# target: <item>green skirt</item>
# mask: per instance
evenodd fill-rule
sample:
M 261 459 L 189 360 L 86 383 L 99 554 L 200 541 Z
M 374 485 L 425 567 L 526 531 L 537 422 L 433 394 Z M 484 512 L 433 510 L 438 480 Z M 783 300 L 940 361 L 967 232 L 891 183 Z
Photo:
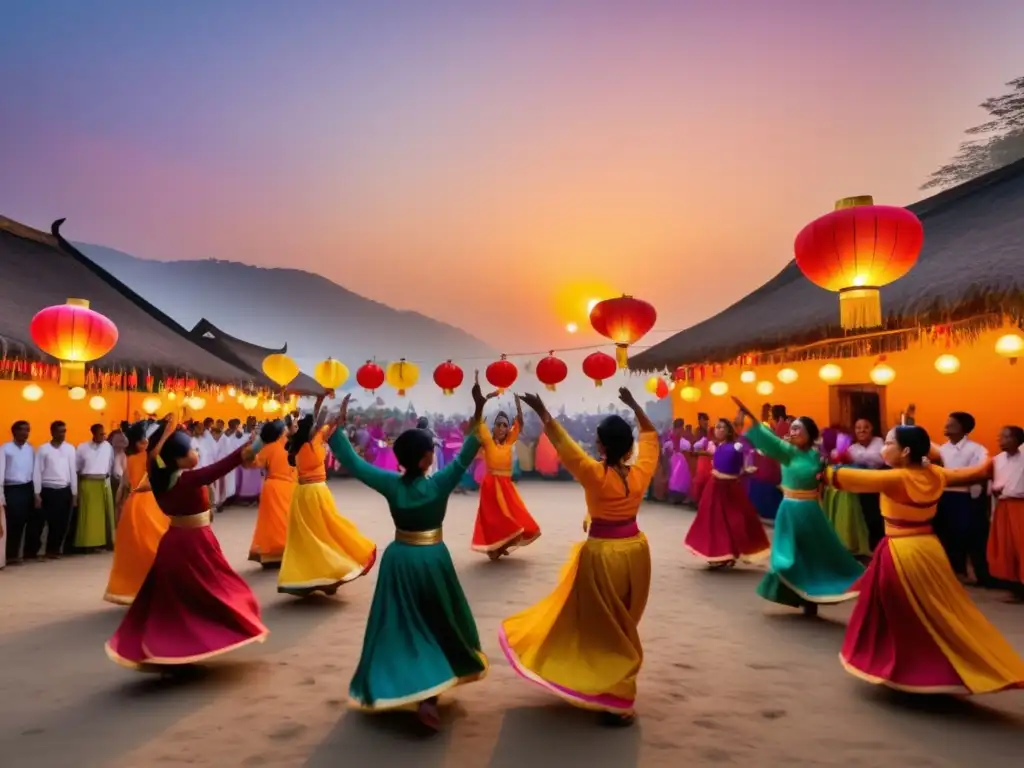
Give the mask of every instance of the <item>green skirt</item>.
M 361 656 L 349 689 L 350 705 L 358 709 L 379 711 L 414 705 L 438 695 L 449 688 L 483 678 L 489 666 L 482 651 L 477 628 L 447 548 L 443 542 L 424 546 L 395 541 L 386 548 L 379 564 L 378 578 L 366 628 Z
M 858 494 L 826 487 L 821 502 L 822 509 L 840 540 L 853 556 L 869 556 L 871 552 L 868 530 Z
M 79 487 L 77 524 L 75 530 L 74 547 L 88 549 L 113 546 L 114 506 L 113 497 L 109 482 L 105 479 L 93 478 L 79 478 Z

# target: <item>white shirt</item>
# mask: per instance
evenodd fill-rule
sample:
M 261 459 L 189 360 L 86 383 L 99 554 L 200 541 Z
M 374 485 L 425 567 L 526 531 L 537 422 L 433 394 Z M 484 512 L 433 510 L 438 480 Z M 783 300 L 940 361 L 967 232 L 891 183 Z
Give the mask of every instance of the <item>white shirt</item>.
M 988 453 L 985 447 L 971 440 L 966 436 L 955 444 L 949 441 L 940 446 L 939 450 L 944 467 L 951 469 L 961 469 L 979 466 L 988 459 Z M 981 495 L 982 485 L 971 485 L 970 488 L 947 488 L 946 492 L 970 492 L 972 497 L 977 498 Z
M 216 451 L 217 445 L 213 440 L 209 432 L 204 432 L 201 436 L 192 438 L 192 445 L 199 455 L 199 459 L 196 468 L 200 468 L 205 467 L 213 463 L 216 459 Z
M 885 464 L 881 454 L 884 442 L 881 438 L 876 436 L 872 438 L 867 446 L 862 445 L 856 442 L 852 443 L 848 449 L 848 454 L 855 465 L 866 468 L 875 469 L 883 468 Z
M 3 492 L 3 485 L 19 485 L 32 482 L 34 467 L 34 451 L 31 445 L 27 443 L 19 447 L 15 442 L 11 441 L 2 446 L 0 458 L 0 507 L 6 504 Z
M 83 475 L 109 477 L 113 467 L 113 448 L 107 440 L 100 443 L 90 441 L 80 445 L 77 450 L 77 468 L 79 473 Z
M 61 488 L 70 487 L 73 495 L 77 496 L 78 492 L 76 451 L 72 445 L 65 441 L 55 448 L 50 441 L 44 444 L 37 450 L 33 476 L 35 494 L 39 494 L 42 488 Z
M 1024 452 L 1019 451 L 1011 456 L 1004 451 L 993 458 L 993 477 L 992 486 L 993 490 L 998 490 L 1003 498 L 1024 499 Z

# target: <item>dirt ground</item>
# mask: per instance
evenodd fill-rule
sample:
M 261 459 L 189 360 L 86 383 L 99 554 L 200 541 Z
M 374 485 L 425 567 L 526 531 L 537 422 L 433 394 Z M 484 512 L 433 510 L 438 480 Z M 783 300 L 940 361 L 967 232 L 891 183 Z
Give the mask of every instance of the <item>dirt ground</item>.
M 426 768 L 727 765 L 764 766 L 1020 766 L 1024 760 L 1024 691 L 968 700 L 900 695 L 864 684 L 844 673 L 836 660 L 850 606 L 825 608 L 815 621 L 763 602 L 753 592 L 761 571 L 752 568 L 710 573 L 684 550 L 681 542 L 694 513 L 685 509 L 648 504 L 640 520 L 652 543 L 655 561 L 653 592 L 642 627 L 646 658 L 640 681 L 637 724 L 631 729 L 602 729 L 589 713 L 573 709 L 515 676 L 506 665 L 495 640 L 499 620 L 542 597 L 553 586 L 570 544 L 581 537 L 582 492 L 570 483 L 525 482 L 520 489 L 545 532 L 535 545 L 495 564 L 468 550 L 476 499 L 453 497 L 445 532 L 493 666 L 488 678 L 442 699 L 446 731 L 427 737 L 407 714 L 368 716 L 346 710 L 347 685 L 357 659 L 376 573 L 344 587 L 337 597 L 299 601 L 275 593 L 275 575 L 245 561 L 256 510 L 232 508 L 218 517 L 214 527 L 228 557 L 254 588 L 272 633 L 266 645 L 249 647 L 184 681 L 164 681 L 120 668 L 107 660 L 102 647 L 124 610 L 101 601 L 111 557 L 101 554 L 9 568 L 0 573 L 0 765 L 13 766 L 269 766 L 415 765 Z M 351 481 L 333 484 L 339 508 L 383 547 L 394 533 L 386 508 L 379 498 Z M 1024 607 L 1004 604 L 1000 593 L 971 592 L 1019 651 L 1024 652 Z

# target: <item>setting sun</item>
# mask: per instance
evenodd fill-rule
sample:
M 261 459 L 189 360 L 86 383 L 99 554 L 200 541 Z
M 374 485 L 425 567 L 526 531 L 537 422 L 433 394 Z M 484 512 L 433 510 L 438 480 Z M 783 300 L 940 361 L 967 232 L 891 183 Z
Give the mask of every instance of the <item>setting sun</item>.
M 587 305 L 587 312 L 588 316 L 592 312 L 594 308 L 600 301 L 599 299 L 590 299 Z
M 578 332 L 578 327 L 577 323 L 573 322 L 569 322 L 566 326 L 566 331 L 571 334 Z

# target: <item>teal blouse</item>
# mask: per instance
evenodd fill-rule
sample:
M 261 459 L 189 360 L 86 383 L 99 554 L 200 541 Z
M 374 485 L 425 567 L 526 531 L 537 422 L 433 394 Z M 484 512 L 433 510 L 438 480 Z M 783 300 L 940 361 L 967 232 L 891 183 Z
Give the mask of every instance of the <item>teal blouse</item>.
M 745 435 L 757 450 L 780 463 L 782 476 L 782 487 L 794 490 L 816 490 L 820 482 L 818 478 L 824 464 L 821 454 L 816 450 L 800 450 L 787 441 L 776 436 L 773 431 L 760 422 L 748 430 Z
M 387 500 L 392 518 L 397 529 L 414 532 L 441 528 L 446 512 L 448 499 L 480 449 L 480 442 L 473 431 L 466 439 L 458 455 L 441 470 L 430 477 L 422 476 L 410 482 L 405 482 L 400 474 L 374 466 L 365 461 L 355 452 L 344 430 L 338 428 L 328 442 L 330 449 L 341 465 L 354 477 L 383 496 Z

